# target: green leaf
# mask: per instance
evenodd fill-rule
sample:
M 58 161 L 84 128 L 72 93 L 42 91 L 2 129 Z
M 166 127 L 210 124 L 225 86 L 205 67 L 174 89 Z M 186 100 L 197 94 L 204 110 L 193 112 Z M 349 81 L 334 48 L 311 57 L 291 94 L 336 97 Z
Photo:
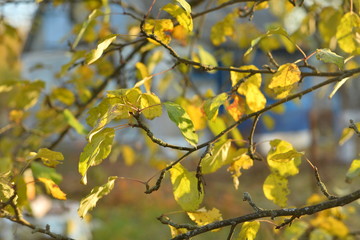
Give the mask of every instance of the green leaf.
M 81 182 L 86 185 L 87 183 L 87 179 L 86 174 L 88 170 L 91 166 L 95 166 L 100 164 L 109 154 L 111 151 L 112 144 L 115 133 L 114 129 L 110 128 L 105 128 L 100 131 L 96 133 L 85 147 L 83 151 L 80 156 L 79 167 L 79 172 L 82 176 Z
M 181 26 L 182 26 L 189 32 L 191 32 L 193 29 L 193 23 L 191 15 L 185 10 L 179 6 L 174 4 L 168 3 L 161 9 L 167 12 L 172 16 L 177 19 L 177 20 Z
M 72 49 L 75 49 L 90 24 L 94 19 L 102 14 L 98 9 L 96 9 L 92 11 L 88 17 L 88 18 L 83 24 L 73 44 L 72 45 Z
M 205 101 L 204 106 L 204 110 L 206 115 L 209 120 L 214 120 L 217 116 L 219 107 L 225 103 L 228 97 L 228 94 L 226 93 L 222 93 L 212 98 Z
M 159 97 L 154 94 L 150 93 L 145 93 L 141 95 L 140 102 L 141 113 L 142 113 L 144 117 L 150 120 L 151 120 L 162 115 L 162 109 L 161 102 L 159 98 Z
M 47 167 L 40 163 L 36 162 L 31 162 L 31 169 L 34 176 L 34 178 L 45 178 L 53 180 L 56 184 L 59 184 L 62 180 L 62 175 L 56 172 L 54 168 L 51 168 Z
M 204 174 L 213 173 L 226 164 L 227 164 L 232 160 L 228 158 L 228 155 L 231 144 L 231 140 L 227 140 L 225 141 L 221 141 L 217 142 L 211 152 L 206 155 L 201 161 L 202 173 Z
M 341 70 L 343 70 L 344 64 L 344 57 L 340 56 L 333 52 L 329 49 L 325 48 L 327 49 L 317 49 L 316 52 L 316 57 L 317 59 L 326 63 L 332 63 L 336 64 L 339 68 Z
M 88 133 L 88 132 L 85 128 L 75 117 L 71 112 L 70 110 L 66 109 L 63 112 L 63 114 L 67 123 L 76 130 L 76 132 L 80 134 L 81 135 L 87 135 Z
M 359 33 L 360 23 L 360 18 L 355 12 L 351 11 L 342 16 L 341 20 L 338 26 L 337 27 L 336 37 L 338 41 L 339 46 L 344 52 L 348 53 L 352 53 L 358 50 L 359 48 L 358 37 Z
M 54 168 L 59 164 L 61 164 L 64 159 L 63 155 L 62 153 L 53 151 L 46 148 L 41 148 L 38 152 L 36 156 L 36 158 L 40 158 L 44 164 L 45 165 L 49 167 Z
M 75 96 L 73 92 L 65 88 L 57 88 L 53 90 L 51 94 L 52 97 L 69 106 L 73 104 L 75 100 Z
M 182 107 L 178 104 L 171 102 L 165 102 L 164 104 L 167 110 L 169 118 L 176 124 L 185 138 L 191 145 L 196 146 L 196 145 L 198 141 L 198 136 L 195 131 L 194 129 L 194 125 L 189 116 Z
M 360 175 L 360 159 L 356 159 L 354 160 L 353 160 L 346 174 L 346 182 L 350 183 L 355 177 L 359 177 Z
M 100 42 L 95 50 L 91 50 L 91 52 L 86 56 L 85 63 L 89 65 L 93 63 L 101 57 L 103 53 L 116 38 L 117 35 L 113 34 L 112 34 L 108 36 Z
M 187 13 L 187 14 L 191 14 L 191 5 L 185 0 L 176 0 L 184 9 Z
M 263 191 L 265 195 L 265 197 L 281 207 L 285 207 L 287 202 L 287 196 L 290 192 L 288 188 L 288 179 L 276 173 L 271 173 L 266 179 L 263 185 Z
M 173 186 L 173 191 L 174 197 L 178 204 L 181 206 L 183 210 L 188 211 L 195 211 L 203 201 L 204 193 L 202 188 L 200 193 L 198 187 L 198 180 L 195 172 L 190 172 L 186 169 L 179 163 L 170 169 L 171 178 L 171 182 Z
M 238 240 L 254 240 L 260 227 L 260 222 L 258 221 L 253 221 L 251 222 L 244 222 L 242 225 L 241 229 L 237 238 L 235 239 Z
M 116 176 L 112 176 L 108 178 L 108 182 L 102 186 L 96 187 L 91 190 L 90 194 L 81 200 L 80 205 L 78 211 L 79 217 L 84 218 L 87 213 L 95 207 L 98 201 L 99 200 L 103 197 L 110 193 L 114 186 L 115 181 L 117 178 Z
M 277 139 L 270 141 L 271 148 L 269 152 L 267 157 L 267 161 L 270 167 L 271 171 L 276 173 L 284 177 L 295 175 L 299 173 L 298 165 L 301 163 L 301 157 L 303 153 L 298 152 L 293 148 L 291 144 L 282 140 Z
M 344 78 L 340 81 L 336 83 L 332 92 L 330 93 L 329 98 L 331 99 L 338 90 L 344 83 L 345 85 L 345 82 L 351 78 L 347 77 L 345 78 Z

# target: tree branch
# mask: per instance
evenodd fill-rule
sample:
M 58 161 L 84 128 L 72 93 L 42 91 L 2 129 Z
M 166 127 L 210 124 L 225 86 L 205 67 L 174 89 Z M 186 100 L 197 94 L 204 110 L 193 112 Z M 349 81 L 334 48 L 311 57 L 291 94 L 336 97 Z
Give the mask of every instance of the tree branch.
M 269 217 L 272 219 L 283 216 L 291 216 L 291 218 L 298 218 L 305 215 L 312 215 L 318 212 L 324 211 L 324 210 L 342 206 L 346 205 L 360 198 L 360 189 L 354 192 L 339 198 L 325 201 L 318 204 L 310 205 L 305 207 L 297 208 L 287 208 L 275 210 L 261 210 L 253 213 L 238 217 L 215 222 L 202 226 L 198 228 L 172 238 L 174 240 L 188 239 L 192 237 L 200 234 L 206 232 L 224 227 L 231 226 L 235 224 L 239 224 L 248 221 Z

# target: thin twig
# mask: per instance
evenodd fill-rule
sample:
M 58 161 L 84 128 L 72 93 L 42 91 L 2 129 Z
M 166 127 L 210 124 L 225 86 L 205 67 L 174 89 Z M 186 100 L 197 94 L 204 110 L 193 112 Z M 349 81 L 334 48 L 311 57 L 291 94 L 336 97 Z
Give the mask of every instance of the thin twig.
M 248 192 L 244 192 L 243 195 L 243 201 L 247 201 L 249 204 L 255 211 L 256 212 L 262 211 L 263 209 L 256 206 L 256 205 L 252 200 L 251 196 Z
M 337 197 L 333 195 L 329 194 L 329 193 L 325 185 L 321 180 L 318 170 L 318 168 L 313 164 L 312 163 L 307 157 L 306 159 L 307 161 L 314 170 L 315 176 L 318 186 L 319 186 L 321 191 L 329 200 L 336 199 Z
M 254 156 L 256 149 L 255 150 L 254 137 L 255 131 L 258 121 L 260 118 L 261 114 L 259 114 L 255 116 L 251 130 L 250 134 L 248 139 L 249 141 L 248 153 L 247 153 L 252 160 L 261 160 L 261 159 L 255 156 Z

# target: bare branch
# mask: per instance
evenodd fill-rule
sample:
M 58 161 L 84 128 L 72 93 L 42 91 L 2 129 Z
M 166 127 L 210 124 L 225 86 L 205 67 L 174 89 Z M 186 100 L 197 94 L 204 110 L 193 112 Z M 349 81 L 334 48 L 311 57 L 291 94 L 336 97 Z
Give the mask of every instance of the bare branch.
M 211 223 L 200 227 L 196 229 L 172 238 L 172 240 L 188 239 L 199 234 L 224 227 L 231 226 L 235 224 L 239 224 L 247 221 L 251 221 L 267 217 L 269 217 L 272 219 L 283 216 L 290 216 L 293 218 L 298 218 L 305 215 L 310 215 L 329 209 L 346 205 L 360 198 L 360 190 L 358 190 L 345 196 L 330 200 L 325 201 L 318 204 L 310 205 L 305 207 L 297 208 L 288 208 L 273 210 L 263 210 L 253 213 L 234 218 L 224 220 Z

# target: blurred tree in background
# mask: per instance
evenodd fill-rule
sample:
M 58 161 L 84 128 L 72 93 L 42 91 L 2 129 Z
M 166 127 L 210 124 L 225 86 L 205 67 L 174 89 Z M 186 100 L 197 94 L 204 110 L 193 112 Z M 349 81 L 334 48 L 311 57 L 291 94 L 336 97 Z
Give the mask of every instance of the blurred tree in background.
M 262 238 L 271 239 L 356 239 L 360 230 L 354 222 L 359 220 L 359 206 L 352 203 L 360 198 L 360 191 L 354 182 L 360 174 L 360 160 L 348 156 L 344 176 L 348 184 L 338 191 L 328 190 L 318 170 L 324 168 L 331 177 L 339 171 L 334 161 L 319 161 L 313 147 L 320 144 L 316 133 L 322 126 L 313 119 L 338 122 L 337 116 L 322 114 L 330 100 L 339 103 L 336 110 L 343 111 L 348 108 L 358 110 L 360 35 L 360 1 L 232 0 L 204 1 L 200 0 L 152 1 L 82 0 L 24 1 L 5 1 L 1 6 L 24 4 L 38 4 L 27 35 L 10 23 L 12 13 L 2 16 L 0 30 L 0 96 L 1 100 L 0 153 L 0 217 L 56 239 L 71 239 L 70 234 L 48 223 L 39 225 L 31 220 L 35 212 L 33 202 L 44 193 L 65 203 L 71 199 L 81 199 L 77 207 L 78 218 L 86 218 L 105 195 L 111 196 L 114 186 L 131 181 L 144 190 L 149 202 L 158 191 L 165 191 L 162 200 L 165 207 L 168 201 L 177 202 L 176 212 L 168 212 L 168 205 L 158 219 L 159 227 L 166 224 L 171 230 L 164 235 L 174 239 L 188 239 L 206 234 L 207 238 L 248 239 Z M 340 137 L 341 145 L 355 135 L 360 136 L 360 124 L 349 117 Z M 243 203 L 237 207 L 248 211 L 239 213 L 235 209 L 224 215 L 227 208 L 227 195 L 242 193 Z M 284 140 L 276 133 L 304 125 L 311 140 L 290 131 L 290 140 Z M 211 187 L 217 180 L 216 176 L 230 180 L 220 193 Z M 144 196 L 129 197 L 133 192 L 129 187 L 124 194 L 136 205 Z M 289 105 L 305 106 L 306 111 L 295 110 L 286 115 Z M 274 133 L 268 141 L 257 141 L 264 131 Z M 316 98 L 313 93 L 320 89 L 330 99 Z M 334 139 L 339 125 L 330 124 Z M 306 142 L 306 149 L 297 149 L 298 141 Z M 169 184 L 172 194 L 170 200 L 165 197 Z M 137 225 L 138 232 L 143 229 L 147 240 L 146 226 Z M 41 71 L 46 75 L 35 76 L 35 71 Z M 311 181 L 308 176 L 304 169 L 311 170 Z M 43 53 L 50 49 L 63 51 Z M 78 174 L 74 174 L 76 160 Z M 46 38 L 55 40 L 50 45 Z

